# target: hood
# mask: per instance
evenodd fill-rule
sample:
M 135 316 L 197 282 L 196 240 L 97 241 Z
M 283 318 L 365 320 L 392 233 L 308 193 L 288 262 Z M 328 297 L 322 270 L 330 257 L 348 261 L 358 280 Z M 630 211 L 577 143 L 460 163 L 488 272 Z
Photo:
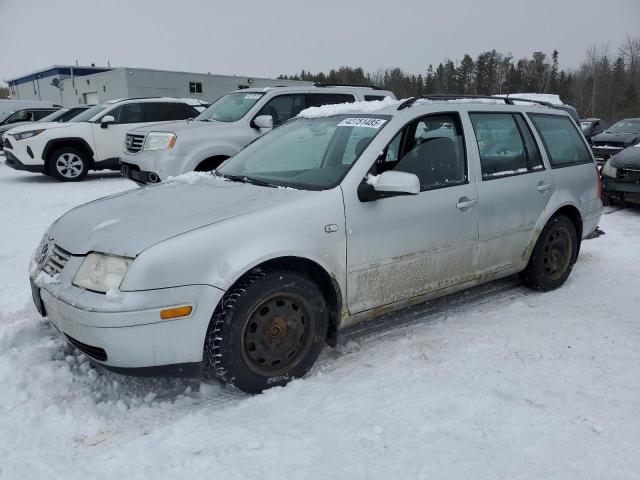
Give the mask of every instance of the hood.
M 610 159 L 609 162 L 610 165 L 616 168 L 625 169 L 640 169 L 640 145 L 635 145 L 637 146 L 627 148 Z
M 69 122 L 48 122 L 42 123 L 34 122 L 30 122 L 14 128 L 11 128 L 9 133 L 13 134 L 36 129 L 44 129 L 61 128 L 65 128 L 73 125 L 77 125 L 77 123 Z
M 127 191 L 87 203 L 71 210 L 54 222 L 47 234 L 66 251 L 79 255 L 94 251 L 134 257 L 150 246 L 189 231 L 258 210 L 268 208 L 284 201 L 289 201 L 306 192 L 292 189 L 265 187 L 220 179 L 207 173 L 191 172 L 168 182 Z
M 640 138 L 640 134 L 634 133 L 610 133 L 604 132 L 599 134 L 592 137 L 592 142 L 622 142 L 632 144 Z
M 26 124 L 32 125 L 36 122 L 30 122 L 24 121 L 26 122 L 17 122 L 0 126 L 0 133 L 3 133 L 16 127 L 25 125 Z
M 180 132 L 188 131 L 209 130 L 213 128 L 224 128 L 227 126 L 233 126 L 237 128 L 236 122 L 228 122 L 230 123 L 213 121 L 181 120 L 183 121 L 177 121 L 157 123 L 149 126 L 140 127 L 127 133 L 138 134 L 145 134 L 151 131 L 164 131 L 177 133 Z

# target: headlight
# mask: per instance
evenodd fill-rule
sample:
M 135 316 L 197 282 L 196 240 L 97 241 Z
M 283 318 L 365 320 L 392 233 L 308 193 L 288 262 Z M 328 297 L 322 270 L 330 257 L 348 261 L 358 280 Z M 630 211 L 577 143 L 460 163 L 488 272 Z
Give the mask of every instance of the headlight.
M 143 150 L 149 150 L 153 151 L 156 150 L 169 149 L 173 147 L 175 143 L 177 138 L 174 133 L 164 132 L 150 132 L 146 137 L 144 144 Z
M 34 130 L 28 131 L 12 134 L 13 137 L 17 140 L 21 140 L 33 137 L 45 131 L 45 129 L 37 129 L 39 130 Z
M 120 286 L 129 267 L 133 260 L 129 258 L 98 253 L 93 252 L 87 255 L 77 272 L 73 281 L 73 285 L 90 290 L 105 293 L 109 291 L 117 290 Z
M 615 178 L 617 177 L 617 168 L 610 165 L 610 160 L 608 160 L 604 165 L 602 168 L 601 173 L 604 176 Z

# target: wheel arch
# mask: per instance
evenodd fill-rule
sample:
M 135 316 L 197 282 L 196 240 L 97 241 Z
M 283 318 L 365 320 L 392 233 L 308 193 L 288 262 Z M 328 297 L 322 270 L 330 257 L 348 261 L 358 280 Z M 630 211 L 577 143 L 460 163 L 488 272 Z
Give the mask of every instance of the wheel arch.
M 204 159 L 197 164 L 194 171 L 208 171 L 212 170 L 216 168 L 224 161 L 230 157 L 229 155 L 213 155 Z
M 49 155 L 54 151 L 59 148 L 67 146 L 80 149 L 88 155 L 92 167 L 95 161 L 94 156 L 94 151 L 84 138 L 77 137 L 69 137 L 65 138 L 60 138 L 49 140 L 46 144 L 42 152 L 41 158 L 45 163 L 45 167 L 48 163 Z
M 308 258 L 297 256 L 282 256 L 268 259 L 248 269 L 238 276 L 228 290 L 230 290 L 245 278 L 255 272 L 260 271 L 288 270 L 303 274 L 317 284 L 327 303 L 329 310 L 329 325 L 327 335 L 327 343 L 331 346 L 335 347 L 337 343 L 337 338 L 343 304 L 341 288 L 335 276 L 331 274 L 320 264 Z
M 549 217 L 544 220 L 544 223 L 540 222 L 534 230 L 532 237 L 523 257 L 524 265 L 528 263 L 540 235 L 545 226 L 548 224 L 551 219 L 558 215 L 563 215 L 569 218 L 576 230 L 578 244 L 577 246 L 576 259 L 579 254 L 582 240 L 583 226 L 582 216 L 578 208 L 572 204 L 568 203 L 558 207 Z

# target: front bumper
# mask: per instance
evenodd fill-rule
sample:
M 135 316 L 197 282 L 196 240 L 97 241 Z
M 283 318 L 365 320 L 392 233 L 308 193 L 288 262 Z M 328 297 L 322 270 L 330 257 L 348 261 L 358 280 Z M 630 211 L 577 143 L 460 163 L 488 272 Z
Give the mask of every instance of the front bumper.
M 195 285 L 156 290 L 129 292 L 121 292 L 118 298 L 110 300 L 104 295 L 71 286 L 62 287 L 58 284 L 50 284 L 34 292 L 34 302 L 39 292 L 46 316 L 67 341 L 97 363 L 120 373 L 139 375 L 189 376 L 196 375 L 203 358 L 203 349 L 207 330 L 212 313 L 224 292 L 208 285 Z M 190 304 L 194 308 L 189 316 L 166 321 L 160 320 L 160 312 L 163 308 Z
M 11 168 L 19 170 L 37 173 L 44 173 L 44 164 L 40 165 L 27 165 L 23 163 L 9 150 L 5 149 L 4 151 L 5 157 L 5 164 Z
M 170 177 L 180 175 L 186 172 L 184 168 L 185 155 L 177 155 L 173 154 L 171 149 L 148 151 L 143 151 L 133 154 L 124 151 L 120 158 L 122 166 L 126 167 L 125 172 L 123 169 L 123 175 L 139 183 L 155 183 L 166 180 Z
M 606 176 L 602 176 L 602 185 L 603 193 L 609 197 L 615 198 L 621 201 L 625 201 L 635 203 L 640 203 L 640 172 L 621 170 L 625 173 L 624 177 L 619 177 L 615 178 Z

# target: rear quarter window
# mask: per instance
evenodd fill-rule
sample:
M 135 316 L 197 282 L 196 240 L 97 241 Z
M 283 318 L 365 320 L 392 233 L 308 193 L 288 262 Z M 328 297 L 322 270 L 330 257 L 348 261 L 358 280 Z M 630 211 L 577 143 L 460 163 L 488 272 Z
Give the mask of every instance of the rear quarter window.
M 557 168 L 593 162 L 591 155 L 582 137 L 578 131 L 575 124 L 569 117 L 545 114 L 529 113 L 528 115 L 531 119 L 542 140 L 552 168 Z

